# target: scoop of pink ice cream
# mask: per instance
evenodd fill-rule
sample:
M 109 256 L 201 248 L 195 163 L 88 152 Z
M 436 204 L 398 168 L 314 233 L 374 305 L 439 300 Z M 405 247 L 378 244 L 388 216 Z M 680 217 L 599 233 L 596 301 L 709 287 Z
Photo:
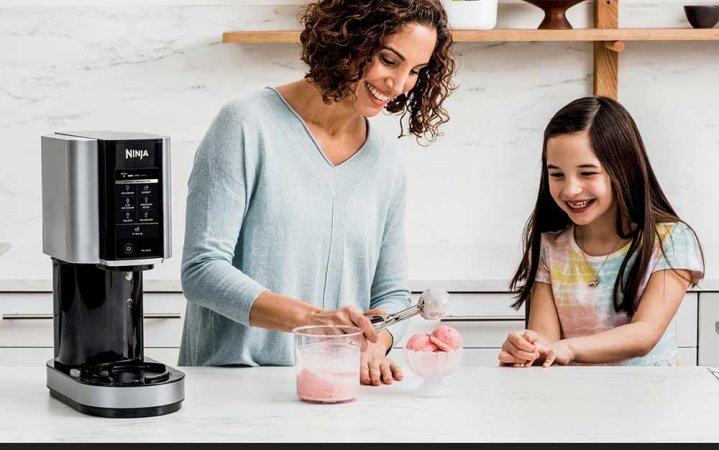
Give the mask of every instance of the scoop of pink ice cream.
M 462 345 L 462 341 L 461 336 L 457 330 L 449 326 L 444 325 L 435 328 L 429 336 L 431 342 L 442 351 L 449 352 L 458 350 Z
M 438 350 L 437 346 L 432 342 L 428 334 L 416 334 L 410 338 L 407 342 L 405 347 L 408 350 L 426 352 L 433 352 Z

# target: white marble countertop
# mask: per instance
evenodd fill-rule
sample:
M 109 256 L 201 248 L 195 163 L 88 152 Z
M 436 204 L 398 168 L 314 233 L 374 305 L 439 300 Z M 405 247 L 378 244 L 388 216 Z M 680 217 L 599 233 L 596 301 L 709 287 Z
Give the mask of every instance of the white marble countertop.
M 482 367 L 462 367 L 445 381 L 452 393 L 446 398 L 424 398 L 416 395 L 421 379 L 409 372 L 403 382 L 381 387 L 362 386 L 355 402 L 336 405 L 319 405 L 304 403 L 295 397 L 294 367 L 238 368 L 181 368 L 186 374 L 186 399 L 178 412 L 164 416 L 139 419 L 108 419 L 85 416 L 49 396 L 43 368 L 0 368 L 0 441 L 71 442 L 151 441 L 160 442 L 366 441 L 397 442 L 452 441 L 472 441 L 553 442 L 558 441 L 604 442 L 719 442 L 719 381 L 704 367 L 670 368 L 629 367 L 562 367 L 521 369 Z

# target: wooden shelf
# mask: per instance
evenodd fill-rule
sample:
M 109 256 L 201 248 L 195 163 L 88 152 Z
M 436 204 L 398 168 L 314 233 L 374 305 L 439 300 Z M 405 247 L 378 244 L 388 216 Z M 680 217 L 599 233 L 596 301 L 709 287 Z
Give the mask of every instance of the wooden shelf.
M 222 36 L 222 43 L 257 44 L 270 44 L 291 43 L 295 43 L 299 42 L 300 31 L 234 31 L 230 32 L 224 32 Z
M 506 29 L 484 30 L 458 30 L 454 32 L 455 42 L 496 42 L 500 41 L 513 42 L 585 41 L 589 42 L 604 41 L 686 41 L 719 40 L 719 29 L 678 29 L 668 28 L 610 29 L 593 28 L 589 29 L 557 30 L 542 30 Z
M 625 48 L 624 41 L 719 41 L 719 29 L 669 28 L 618 28 L 619 0 L 603 0 L 594 2 L 594 28 L 565 30 L 511 29 L 471 30 L 454 30 L 453 34 L 454 42 L 592 42 L 594 54 L 594 94 L 608 96 L 616 99 L 618 95 L 618 79 L 619 55 Z M 298 43 L 300 31 L 235 31 L 223 33 L 223 43 L 262 44 Z
M 556 41 L 560 42 L 575 41 L 592 42 L 615 41 L 719 41 L 719 29 L 667 28 L 611 28 L 605 29 L 595 28 L 587 29 L 557 30 L 515 29 L 469 30 L 454 30 L 453 35 L 455 42 L 549 42 Z M 295 43 L 299 41 L 300 31 L 234 31 L 223 33 L 223 43 L 266 44 Z

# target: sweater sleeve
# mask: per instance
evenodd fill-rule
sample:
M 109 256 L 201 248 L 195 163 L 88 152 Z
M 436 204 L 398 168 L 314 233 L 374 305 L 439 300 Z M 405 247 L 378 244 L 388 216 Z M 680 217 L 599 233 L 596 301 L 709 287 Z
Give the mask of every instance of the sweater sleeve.
M 188 301 L 212 310 L 230 319 L 249 326 L 249 311 L 256 297 L 266 289 L 233 265 L 235 249 L 248 205 L 254 174 L 253 170 L 258 160 L 249 154 L 256 154 L 259 150 L 245 148 L 242 111 L 238 106 L 231 103 L 223 108 L 213 122 L 198 148 L 189 180 L 186 214 L 186 226 L 182 260 L 181 281 L 184 294 Z
M 370 309 L 383 309 L 388 313 L 397 312 L 410 306 L 411 300 L 407 276 L 407 265 L 405 231 L 404 226 L 406 198 L 406 179 L 404 173 L 402 173 L 396 187 L 394 197 L 389 209 L 387 220 L 385 224 L 383 237 L 377 265 L 371 288 Z M 408 322 L 404 321 L 388 327 L 388 331 L 392 334 L 395 344 L 401 340 L 406 331 Z

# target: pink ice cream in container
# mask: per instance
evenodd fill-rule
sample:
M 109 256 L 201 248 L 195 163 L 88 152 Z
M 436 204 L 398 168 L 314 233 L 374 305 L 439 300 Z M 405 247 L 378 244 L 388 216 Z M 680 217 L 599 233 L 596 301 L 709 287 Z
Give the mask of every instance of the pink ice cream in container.
M 298 327 L 293 330 L 295 345 L 296 384 L 297 395 L 301 400 L 313 403 L 343 403 L 353 401 L 359 393 L 360 349 L 361 329 L 354 327 L 330 325 L 328 326 L 310 326 Z M 395 323 L 419 315 L 428 320 L 438 320 L 448 314 L 451 297 L 445 292 L 430 289 L 422 293 L 417 304 L 393 314 L 377 314 L 367 316 L 378 332 Z M 434 334 L 421 337 L 423 351 L 414 353 L 428 354 L 432 353 L 461 354 L 461 339 L 456 331 L 448 327 L 439 327 Z M 431 376 L 436 376 L 438 370 L 442 372 L 441 363 L 436 363 L 433 372 L 425 372 Z M 410 368 L 421 376 L 425 376 L 414 368 L 421 358 L 414 362 L 410 361 Z

